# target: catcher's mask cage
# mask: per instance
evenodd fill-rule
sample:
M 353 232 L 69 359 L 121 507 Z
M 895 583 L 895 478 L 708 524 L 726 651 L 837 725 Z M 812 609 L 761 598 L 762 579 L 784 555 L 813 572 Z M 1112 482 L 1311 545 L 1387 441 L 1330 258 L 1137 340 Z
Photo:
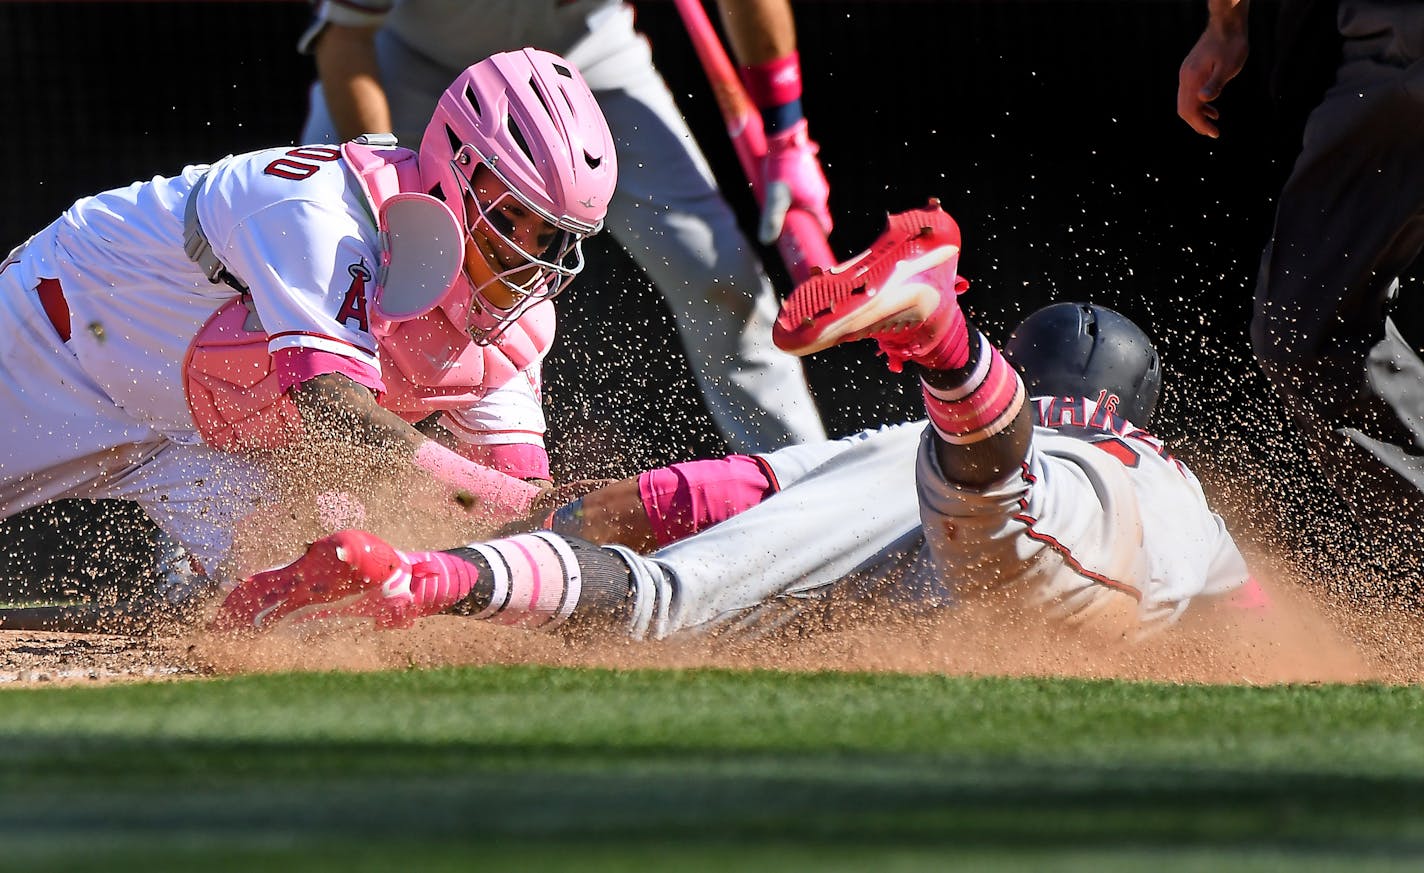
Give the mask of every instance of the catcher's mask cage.
M 465 69 L 439 98 L 418 150 L 424 190 L 444 200 L 466 231 L 466 244 L 475 246 L 495 276 L 477 286 L 467 277 L 444 307 L 448 317 L 477 343 L 493 343 L 525 310 L 560 293 L 583 267 L 582 240 L 600 229 L 616 184 L 617 166 L 612 135 L 594 96 L 580 73 L 563 58 L 545 51 L 528 48 L 493 55 Z M 537 252 L 515 240 L 514 225 L 501 214 L 513 203 L 552 226 L 555 236 Z M 507 309 L 498 308 L 482 293 L 499 281 L 515 302 Z M 482 185 L 482 168 L 504 188 L 502 194 L 482 201 L 476 188 Z M 494 248 L 518 254 L 519 265 L 510 265 L 510 257 L 490 257 Z
M 560 294 L 585 267 L 582 242 L 602 227 L 552 215 L 518 192 L 500 173 L 496 163 L 479 154 L 472 144 L 460 144 L 450 168 L 461 189 L 464 206 L 466 245 L 475 247 L 490 269 L 492 277 L 473 287 L 467 330 L 473 341 L 484 345 L 493 342 L 530 307 Z M 550 241 L 535 251 L 517 239 L 516 225 L 505 210 L 513 203 L 540 219 L 551 233 Z M 522 263 L 507 267 L 480 243 L 479 235 L 491 243 L 504 246 L 518 256 Z M 484 167 L 503 189 L 492 198 L 475 189 L 479 168 Z M 505 310 L 492 304 L 484 292 L 497 282 L 513 297 L 514 304 Z

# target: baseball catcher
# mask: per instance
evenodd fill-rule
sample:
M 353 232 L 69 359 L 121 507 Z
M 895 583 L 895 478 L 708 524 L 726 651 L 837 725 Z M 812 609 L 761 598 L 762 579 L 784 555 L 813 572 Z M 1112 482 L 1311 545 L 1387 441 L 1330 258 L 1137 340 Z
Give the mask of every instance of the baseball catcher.
M 555 54 L 528 49 L 493 56 L 463 70 L 439 100 L 416 152 L 396 147 L 393 137 L 372 135 L 338 145 L 283 147 L 234 156 L 82 199 L 7 257 L 0 272 L 0 320 L 9 339 L 0 362 L 0 515 L 66 496 L 134 500 L 213 575 L 224 574 L 237 521 L 270 498 L 277 463 L 315 473 L 333 443 L 370 449 L 380 460 L 368 474 L 375 478 L 408 471 L 459 497 L 481 521 L 497 525 L 527 514 L 548 478 L 539 371 L 555 330 L 552 301 L 583 267 L 581 242 L 601 227 L 618 172 L 611 134 L 579 70 Z
M 765 451 L 826 436 L 799 362 L 775 348 L 770 336 L 779 298 L 752 242 L 743 232 L 654 57 L 647 39 L 636 27 L 635 3 L 613 0 L 314 0 L 314 21 L 300 43 L 313 57 L 319 77 L 310 90 L 309 113 L 301 135 L 304 142 L 340 142 L 369 130 L 391 130 L 403 140 L 419 136 L 443 86 L 475 59 L 527 45 L 554 51 L 578 67 L 595 94 L 620 154 L 620 185 L 605 217 L 606 230 L 639 265 L 669 307 L 680 343 L 715 427 L 735 451 Z M 786 236 L 805 217 L 821 235 L 831 230 L 827 182 L 802 110 L 802 76 L 792 9 L 788 0 L 718 0 L 751 105 L 749 120 L 764 138 L 749 180 L 781 194 L 768 199 L 759 227 L 766 243 Z

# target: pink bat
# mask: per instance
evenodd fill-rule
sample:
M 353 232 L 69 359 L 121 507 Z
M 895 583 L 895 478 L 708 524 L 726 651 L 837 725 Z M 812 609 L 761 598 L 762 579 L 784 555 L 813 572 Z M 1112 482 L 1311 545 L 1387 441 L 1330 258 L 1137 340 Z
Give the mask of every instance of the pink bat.
M 700 0 L 674 0 L 710 83 L 736 154 L 759 205 L 763 203 L 765 194 L 760 169 L 766 150 L 766 141 L 760 114 L 749 98 L 725 49 Z M 799 283 L 813 275 L 813 268 L 828 268 L 836 262 L 825 235 L 814 217 L 804 211 L 792 209 L 786 216 L 782 233 L 777 242 L 778 249 L 794 281 Z

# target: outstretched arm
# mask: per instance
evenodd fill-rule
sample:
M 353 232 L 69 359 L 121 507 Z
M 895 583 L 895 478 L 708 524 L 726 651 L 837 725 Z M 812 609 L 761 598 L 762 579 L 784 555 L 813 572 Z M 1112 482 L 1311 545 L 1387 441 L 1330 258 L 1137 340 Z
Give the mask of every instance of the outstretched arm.
M 307 440 L 315 442 L 326 441 L 368 446 L 408 458 L 411 464 L 450 488 L 452 498 L 487 516 L 492 523 L 502 523 L 528 515 L 541 490 L 538 486 L 472 462 L 422 434 L 413 426 L 378 404 L 370 390 L 341 374 L 327 373 L 308 380 L 292 388 L 291 395 L 300 413 Z
M 411 454 L 429 439 L 394 413 L 379 406 L 370 390 L 344 375 L 327 372 L 292 387 L 290 393 L 300 413 L 305 430 L 310 438 L 319 441 L 336 441 L 388 450 L 402 450 Z
M 696 460 L 648 470 L 638 475 L 586 490 L 576 499 L 556 509 L 551 518 L 551 529 L 600 544 L 617 543 L 645 553 L 693 535 L 757 505 L 780 489 L 768 463 L 757 456 L 731 455 L 721 458 Z
M 367 133 L 382 133 L 391 131 L 391 115 L 386 94 L 380 80 L 374 41 L 377 27 L 327 23 L 317 37 L 313 51 L 327 106 L 340 139 L 345 141 Z
M 1249 47 L 1247 24 L 1249 0 L 1208 0 L 1209 16 L 1207 27 L 1180 67 L 1177 106 L 1178 115 L 1198 133 L 1213 138 L 1219 137 L 1219 130 L 1215 123 L 1219 117 L 1218 111 L 1212 104 L 1220 95 L 1226 84 L 1242 71 L 1248 55 Z

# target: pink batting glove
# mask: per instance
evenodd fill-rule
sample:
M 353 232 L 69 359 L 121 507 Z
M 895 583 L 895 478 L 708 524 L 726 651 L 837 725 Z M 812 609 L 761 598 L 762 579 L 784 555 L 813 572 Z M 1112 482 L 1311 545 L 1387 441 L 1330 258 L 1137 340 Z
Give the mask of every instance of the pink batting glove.
M 786 215 L 792 209 L 802 210 L 814 217 L 825 233 L 830 234 L 832 222 L 828 207 L 829 186 L 818 156 L 819 146 L 809 138 L 807 122 L 803 119 L 789 129 L 767 136 L 767 152 L 761 164 L 764 196 L 758 234 L 761 244 L 773 245 L 781 235 Z

